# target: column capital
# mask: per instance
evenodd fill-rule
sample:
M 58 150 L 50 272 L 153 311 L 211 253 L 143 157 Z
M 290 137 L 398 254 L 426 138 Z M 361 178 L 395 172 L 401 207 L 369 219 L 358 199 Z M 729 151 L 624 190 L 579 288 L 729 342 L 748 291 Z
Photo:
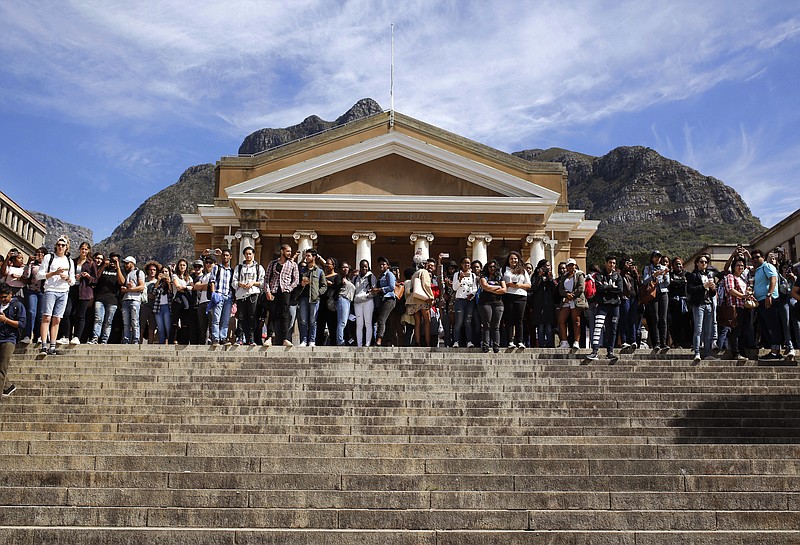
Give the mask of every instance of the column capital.
M 356 243 L 362 239 L 366 239 L 372 242 L 376 241 L 377 235 L 373 232 L 353 232 L 351 236 L 354 243 Z
M 227 243 L 227 247 L 230 251 L 232 248 L 233 239 L 234 240 L 236 239 L 235 235 L 227 235 L 223 236 L 223 238 Z
M 486 243 L 490 243 L 493 239 L 491 235 L 487 233 L 470 233 L 467 238 L 467 241 L 471 244 L 477 241 Z
M 411 234 L 410 234 L 409 238 L 411 243 L 413 244 L 417 242 L 417 240 L 422 239 L 428 242 L 434 242 L 435 236 L 431 233 L 420 233 L 416 232 Z
M 241 229 L 236 231 L 233 236 L 237 239 L 241 240 L 243 238 L 250 238 L 256 240 L 261 236 L 257 230 L 243 230 Z
M 313 240 L 311 241 L 317 240 L 319 234 L 315 231 L 297 231 L 292 234 L 294 240 L 298 242 L 301 238 Z

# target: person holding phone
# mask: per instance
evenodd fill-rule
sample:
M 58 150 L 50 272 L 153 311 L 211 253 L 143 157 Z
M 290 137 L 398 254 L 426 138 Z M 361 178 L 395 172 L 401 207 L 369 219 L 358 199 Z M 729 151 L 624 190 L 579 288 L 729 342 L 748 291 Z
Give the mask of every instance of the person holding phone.
M 65 312 L 69 289 L 76 281 L 74 263 L 69 257 L 69 239 L 65 234 L 58 238 L 55 247 L 55 251 L 45 256 L 41 267 L 36 278 L 44 281 L 44 293 L 42 319 L 40 331 L 41 341 L 40 354 L 56 355 L 56 340 L 60 322 Z

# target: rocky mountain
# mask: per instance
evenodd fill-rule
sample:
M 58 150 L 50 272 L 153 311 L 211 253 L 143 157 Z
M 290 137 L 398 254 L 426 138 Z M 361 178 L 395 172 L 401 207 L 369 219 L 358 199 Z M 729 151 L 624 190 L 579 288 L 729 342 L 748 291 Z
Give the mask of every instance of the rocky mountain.
M 132 255 L 139 261 L 155 259 L 162 263 L 173 261 L 182 256 L 194 256 L 194 249 L 192 237 L 183 223 L 181 214 L 196 212 L 198 204 L 213 202 L 214 172 L 214 164 L 204 164 L 190 167 L 181 175 L 178 181 L 144 201 L 133 213 L 115 229 L 109 237 L 98 244 L 105 252 L 117 252 L 123 256 Z
M 652 149 L 638 146 L 616 148 L 602 157 L 595 157 L 557 148 L 525 150 L 514 154 L 528 160 L 561 162 L 568 170 L 569 208 L 586 210 L 586 218 L 601 221 L 598 231 L 590 243 L 591 262 L 602 262 L 605 252 L 629 253 L 641 261 L 641 256 L 656 249 L 671 256 L 688 257 L 707 243 L 745 243 L 765 229 L 736 191 L 717 179 L 700 173 L 674 160 L 665 158 Z
M 44 244 L 47 248 L 52 250 L 59 236 L 65 234 L 69 237 L 72 249 L 77 249 L 81 242 L 87 241 L 93 244 L 93 232 L 89 228 L 66 222 L 58 218 L 36 211 L 28 210 L 28 213 L 45 226 L 47 231 Z
M 360 100 L 344 114 L 332 122 L 325 121 L 314 115 L 308 117 L 299 124 L 281 129 L 264 128 L 247 136 L 240 147 L 238 153 L 244 155 L 249 155 L 309 136 L 352 121 L 384 111 L 377 102 L 369 98 L 365 98 Z
M 652 149 L 636 146 L 616 148 L 600 158 L 557 148 L 525 150 L 514 154 L 528 160 L 561 162 L 568 169 L 569 208 L 586 210 L 586 218 L 601 220 L 600 228 L 590 243 L 590 261 L 599 261 L 607 251 L 630 253 L 639 258 L 654 249 L 672 255 L 688 256 L 706 242 L 734 242 L 747 241 L 765 229 L 737 193 L 722 182 L 660 155 Z M 168 262 L 193 253 L 192 239 L 179 214 L 195 212 L 198 204 L 213 202 L 214 164 L 205 164 L 188 168 L 177 182 L 148 199 L 105 240 L 99 244 L 106 251 L 117 251 L 122 254 Z M 247 136 L 238 150 L 240 154 L 254 154 L 381 111 L 380 104 L 366 97 L 333 122 L 312 115 L 299 124 L 281 129 L 262 129 Z

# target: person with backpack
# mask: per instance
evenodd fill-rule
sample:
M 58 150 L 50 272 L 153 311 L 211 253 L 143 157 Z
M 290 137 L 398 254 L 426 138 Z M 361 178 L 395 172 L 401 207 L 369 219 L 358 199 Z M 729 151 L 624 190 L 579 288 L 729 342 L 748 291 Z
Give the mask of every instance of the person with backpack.
M 209 306 L 215 287 L 213 269 L 216 261 L 214 257 L 210 255 L 206 255 L 203 260 L 204 264 L 204 268 L 193 287 L 194 292 L 198 296 L 197 317 L 199 336 L 198 340 L 200 345 L 207 344 L 213 344 L 212 338 L 209 334 L 209 314 L 213 313 L 213 307 L 209 310 Z
M 616 342 L 620 305 L 622 301 L 623 281 L 620 274 L 616 269 L 616 257 L 609 255 L 606 259 L 605 268 L 596 272 L 594 276 L 595 293 L 592 299 L 597 304 L 591 341 L 592 352 L 588 355 L 588 360 L 597 360 L 602 337 L 605 332 L 602 345 L 607 349 L 607 356 L 612 363 L 620 359 L 615 354 L 614 349 Z
M 378 304 L 378 314 L 376 322 L 376 346 L 382 346 L 385 334 L 387 321 L 397 302 L 395 294 L 396 280 L 395 275 L 391 272 L 388 260 L 384 257 L 379 257 L 377 260 L 380 270 L 380 275 L 378 279 L 378 285 L 370 291 Z
M 119 255 L 112 252 L 108 258 L 104 258 L 102 253 L 96 252 L 93 257 L 97 266 L 97 279 L 94 289 L 94 313 L 95 317 L 93 335 L 87 344 L 107 344 L 110 336 L 113 320 L 119 305 L 118 295 L 120 286 L 126 282 L 119 263 Z
M 11 293 L 17 289 L 0 282 L 0 391 L 3 397 L 8 397 L 17 389 L 13 383 L 9 384 L 7 380 L 7 374 L 9 365 L 21 332 L 25 330 L 26 322 L 26 313 L 24 305 L 15 297 Z
M 40 328 L 41 315 L 43 308 L 43 282 L 38 280 L 37 276 L 43 259 L 48 252 L 47 248 L 43 246 L 36 250 L 35 254 L 29 257 L 28 262 L 25 266 L 23 274 L 23 279 L 26 284 L 24 292 L 26 311 L 26 323 L 25 334 L 20 343 L 27 344 L 35 342 Z
M 238 320 L 244 336 L 243 342 L 251 346 L 256 346 L 255 338 L 256 318 L 256 307 L 261 288 L 264 283 L 265 273 L 263 267 L 254 260 L 254 248 L 248 246 L 243 250 L 244 262 L 238 264 L 234 271 L 232 282 L 232 286 L 236 288 L 236 299 Z
M 145 276 L 143 272 L 136 268 L 136 259 L 132 256 L 128 256 L 123 260 L 123 265 L 126 277 L 124 283 L 120 287 L 120 291 L 123 295 L 122 300 L 123 336 L 122 344 L 138 344 L 140 337 L 140 324 L 139 320 L 140 312 L 140 307 L 144 297 L 146 302 L 147 293 L 145 291 Z
M 299 335 L 301 348 L 307 346 L 312 347 L 316 346 L 317 326 L 317 319 L 319 308 L 320 297 L 326 293 L 328 288 L 324 273 L 316 264 L 318 253 L 312 249 L 307 249 L 304 254 L 303 263 L 299 270 L 300 282 L 296 288 L 297 294 L 299 317 Z
M 36 279 L 44 281 L 44 295 L 42 317 L 40 332 L 41 338 L 40 354 L 56 355 L 56 341 L 60 322 L 65 312 L 69 289 L 76 282 L 74 263 L 69 257 L 69 238 L 65 235 L 61 235 L 57 240 L 54 253 L 47 254 L 44 259 Z
M 219 300 L 214 306 L 211 315 L 211 336 L 212 346 L 220 344 L 228 344 L 228 332 L 233 302 L 231 280 L 232 282 L 233 271 L 230 265 L 231 257 L 231 252 L 228 248 L 221 251 L 217 249 L 217 253 L 220 257 L 220 262 L 213 267 L 212 272 L 214 279 L 214 290 Z
M 291 342 L 287 337 L 289 325 L 289 305 L 291 294 L 299 282 L 299 270 L 296 263 L 292 259 L 292 247 L 285 243 L 280 246 L 280 256 L 269 263 L 265 274 L 266 282 L 266 299 L 271 302 L 271 319 L 274 323 L 275 337 L 275 343 L 287 347 L 293 346 Z M 268 337 L 264 346 L 272 346 L 272 339 Z
M 662 264 L 662 254 L 656 250 L 651 253 L 649 262 L 642 271 L 642 282 L 646 285 L 655 285 L 655 297 L 645 305 L 652 349 L 656 351 L 665 351 L 669 349 L 669 345 L 667 337 L 668 331 L 668 324 L 667 319 L 668 313 L 670 276 L 668 267 Z
M 477 308 L 474 301 L 478 286 L 478 277 L 471 269 L 471 259 L 465 256 L 461 260 L 461 269 L 452 276 L 452 285 L 454 289 L 454 313 L 455 317 L 452 335 L 453 342 L 451 347 L 458 348 L 463 334 L 467 348 L 473 347 L 472 337 L 473 333 L 473 321 Z

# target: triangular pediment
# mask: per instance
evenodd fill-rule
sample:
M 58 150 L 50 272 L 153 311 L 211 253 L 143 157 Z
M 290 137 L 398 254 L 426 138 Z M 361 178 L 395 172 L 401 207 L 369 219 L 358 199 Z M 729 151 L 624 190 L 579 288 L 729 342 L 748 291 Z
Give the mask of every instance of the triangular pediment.
M 521 178 L 443 148 L 398 132 L 392 132 L 279 169 L 227 188 L 227 197 L 243 208 L 248 202 L 284 194 L 313 196 L 318 199 L 346 195 L 361 197 L 397 195 L 443 197 L 476 197 L 498 199 L 516 198 L 531 204 L 553 206 L 559 199 L 558 193 Z M 413 190 L 403 183 L 391 184 L 390 174 L 383 175 L 378 183 L 373 176 L 366 179 L 342 174 L 367 166 L 375 167 L 378 162 L 401 161 L 408 167 L 437 173 L 440 184 L 424 184 Z

